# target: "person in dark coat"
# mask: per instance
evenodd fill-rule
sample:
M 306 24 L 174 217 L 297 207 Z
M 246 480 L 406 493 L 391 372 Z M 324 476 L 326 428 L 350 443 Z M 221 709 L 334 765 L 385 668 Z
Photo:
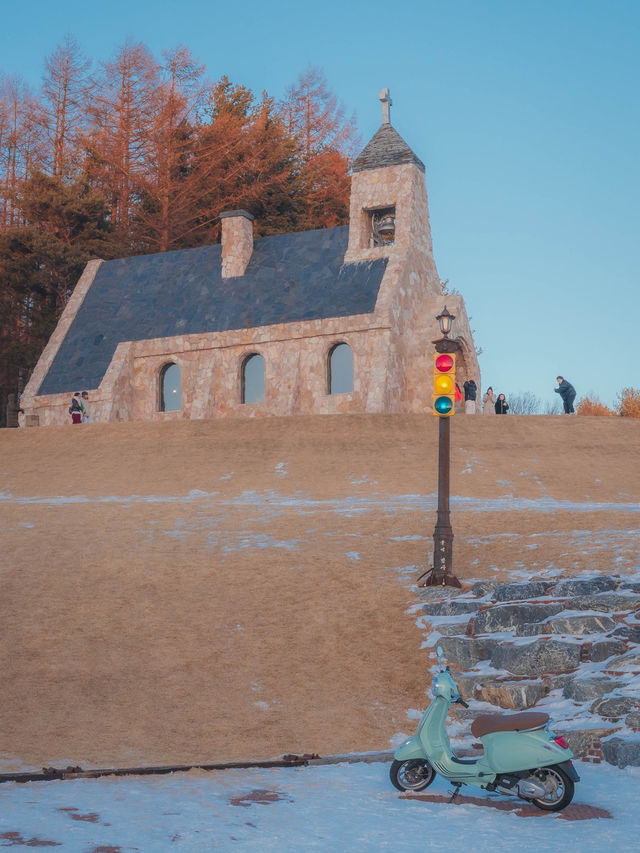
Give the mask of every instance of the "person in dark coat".
M 576 395 L 576 391 L 572 384 L 561 376 L 557 376 L 557 380 L 559 387 L 554 389 L 555 392 L 560 394 L 563 400 L 564 412 L 566 414 L 575 414 L 573 405 Z
M 504 394 L 500 393 L 495 403 L 495 413 L 499 415 L 506 415 L 509 409 L 509 407 Z
M 69 408 L 69 414 L 71 415 L 73 424 L 80 424 L 82 420 L 83 409 L 80 394 L 80 392 L 75 392 L 72 398 L 70 407 Z
M 463 386 L 464 390 L 465 406 L 465 414 L 475 414 L 477 388 L 475 380 L 471 379 L 464 382 Z

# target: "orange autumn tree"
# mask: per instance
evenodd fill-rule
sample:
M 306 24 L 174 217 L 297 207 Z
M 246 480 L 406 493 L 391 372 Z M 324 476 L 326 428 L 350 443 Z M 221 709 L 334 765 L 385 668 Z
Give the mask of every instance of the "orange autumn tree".
M 204 68 L 185 47 L 175 47 L 156 58 L 144 43 L 128 40 L 106 62 L 89 61 L 73 38 L 68 35 L 45 60 L 42 88 L 34 93 L 17 77 L 0 76 L 0 427 L 4 422 L 7 394 L 21 392 L 87 257 L 110 258 L 208 245 L 220 239 L 219 213 L 243 207 L 255 215 L 255 236 L 342 225 L 348 223 L 351 162 L 359 145 L 354 116 L 349 117 L 319 69 L 306 70 L 280 102 L 264 91 L 260 96 L 226 78 L 207 82 Z
M 607 405 L 602 404 L 596 395 L 589 393 L 579 401 L 576 410 L 577 415 L 598 416 L 612 416 L 616 413 L 606 406 Z
M 634 388 L 628 387 L 621 390 L 617 396 L 617 410 L 619 415 L 623 417 L 640 418 L 640 390 Z
M 344 224 L 348 221 L 350 182 L 349 173 L 350 163 L 360 148 L 360 139 L 357 133 L 355 115 L 347 116 L 344 107 L 329 87 L 325 77 L 319 69 L 311 67 L 305 71 L 287 91 L 285 99 L 280 103 L 280 110 L 291 138 L 295 142 L 301 163 L 301 228 L 331 227 Z

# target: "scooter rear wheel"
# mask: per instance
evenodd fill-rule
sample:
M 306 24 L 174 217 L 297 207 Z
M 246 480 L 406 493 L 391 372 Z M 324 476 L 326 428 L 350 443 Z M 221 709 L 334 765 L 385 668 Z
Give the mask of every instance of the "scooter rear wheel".
M 547 794 L 543 798 L 533 799 L 530 801 L 541 810 L 559 811 L 567 806 L 572 800 L 574 793 L 574 783 L 562 768 L 556 765 L 541 768 L 534 773 L 536 780 L 542 781 L 547 789 Z
M 390 769 L 390 779 L 395 788 L 401 791 L 408 791 L 406 790 L 419 791 L 425 789 L 432 783 L 436 775 L 435 771 L 429 762 L 425 759 L 411 759 L 403 761 L 394 760 Z

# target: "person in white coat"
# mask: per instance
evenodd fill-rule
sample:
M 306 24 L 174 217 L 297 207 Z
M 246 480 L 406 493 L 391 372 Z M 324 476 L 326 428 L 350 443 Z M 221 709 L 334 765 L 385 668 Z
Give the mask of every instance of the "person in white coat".
M 483 408 L 482 410 L 484 415 L 495 415 L 495 404 L 496 400 L 495 395 L 491 386 L 489 386 L 486 391 L 482 398 Z

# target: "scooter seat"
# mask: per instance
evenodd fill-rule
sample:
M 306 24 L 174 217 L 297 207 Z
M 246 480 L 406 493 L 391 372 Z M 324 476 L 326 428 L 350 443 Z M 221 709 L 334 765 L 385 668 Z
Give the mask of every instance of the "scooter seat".
M 498 732 L 531 730 L 543 727 L 549 720 L 549 715 L 545 713 L 532 711 L 506 715 L 502 714 L 483 715 L 476 718 L 471 725 L 471 732 L 476 737 L 481 737 L 488 734 Z

